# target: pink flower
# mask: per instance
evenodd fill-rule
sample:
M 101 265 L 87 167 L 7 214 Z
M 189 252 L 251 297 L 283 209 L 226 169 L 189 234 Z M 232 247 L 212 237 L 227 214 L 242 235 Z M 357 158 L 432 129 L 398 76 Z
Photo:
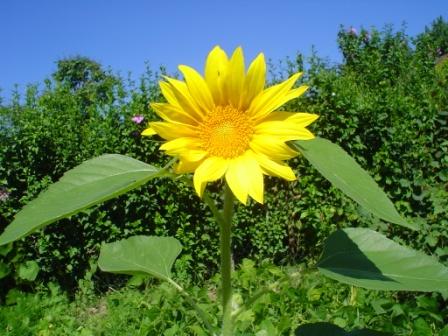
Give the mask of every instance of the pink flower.
M 144 116 L 142 115 L 136 115 L 131 118 L 131 119 L 134 123 L 139 124 L 144 120 Z
M 0 188 L 0 201 L 5 201 L 9 198 L 10 194 L 9 193 L 6 189 L 2 188 Z

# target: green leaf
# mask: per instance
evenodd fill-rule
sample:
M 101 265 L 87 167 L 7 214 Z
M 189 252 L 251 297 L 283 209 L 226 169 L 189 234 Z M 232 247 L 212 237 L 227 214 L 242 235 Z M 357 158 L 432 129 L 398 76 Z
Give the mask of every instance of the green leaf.
M 415 230 L 417 230 L 417 227 L 406 222 L 399 214 L 390 200 L 384 192 L 367 172 L 360 167 L 358 163 L 339 146 L 323 138 L 316 138 L 312 140 L 300 141 L 294 141 L 295 146 L 312 165 L 327 179 L 344 193 L 376 216 L 387 221 Z
M 14 220 L 5 230 L 0 237 L 0 246 L 21 238 L 51 223 L 74 214 L 84 209 L 122 194 L 143 184 L 152 178 L 162 175 L 163 171 L 150 165 L 123 155 L 108 154 L 86 161 L 68 172 L 56 183 L 51 186 L 23 208 L 16 216 Z
M 20 265 L 18 272 L 19 277 L 24 280 L 33 281 L 35 280 L 39 272 L 39 268 L 38 264 L 34 261 L 26 261 L 25 263 Z
M 312 323 L 303 325 L 296 329 L 295 334 L 297 336 L 325 336 L 329 335 L 334 336 L 387 336 L 391 334 L 370 330 L 366 329 L 358 330 L 347 332 L 343 329 L 337 326 L 330 323 L 322 322 Z
M 330 236 L 325 243 L 323 255 L 317 265 L 321 273 L 329 277 L 344 283 L 370 289 L 387 290 L 428 291 L 448 290 L 448 268 L 439 263 L 436 259 L 421 252 L 402 246 L 387 238 L 381 234 L 366 228 L 349 228 L 337 231 Z
M 170 237 L 140 236 L 134 236 L 129 238 L 108 244 L 104 244 L 101 248 L 98 263 L 101 270 L 107 272 L 135 275 L 148 274 L 164 280 L 171 278 L 171 269 L 175 260 L 181 251 L 182 247 L 177 239 Z
M 448 326 L 446 326 L 440 331 L 439 336 L 448 336 Z
M 10 245 L 6 245 L 0 246 L 0 255 L 2 256 L 6 256 L 12 249 L 12 244 L 8 244 Z
M 1 279 L 7 276 L 8 274 L 9 276 L 10 270 L 9 266 L 5 263 L 0 261 L 0 279 Z
M 134 287 L 138 287 L 143 285 L 148 278 L 149 277 L 145 274 L 135 274 L 137 275 L 133 275 L 127 282 L 127 286 Z

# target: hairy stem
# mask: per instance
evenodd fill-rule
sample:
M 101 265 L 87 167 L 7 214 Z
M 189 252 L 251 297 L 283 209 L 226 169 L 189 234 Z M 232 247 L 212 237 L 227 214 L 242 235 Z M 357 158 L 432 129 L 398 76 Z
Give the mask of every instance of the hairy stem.
M 222 336 L 233 336 L 232 305 L 231 269 L 232 268 L 231 255 L 231 228 L 233 213 L 233 206 L 234 196 L 227 184 L 226 186 L 224 200 L 224 207 L 222 217 L 222 222 L 220 225 L 220 241 L 221 263 L 221 275 L 222 297 L 223 319 Z

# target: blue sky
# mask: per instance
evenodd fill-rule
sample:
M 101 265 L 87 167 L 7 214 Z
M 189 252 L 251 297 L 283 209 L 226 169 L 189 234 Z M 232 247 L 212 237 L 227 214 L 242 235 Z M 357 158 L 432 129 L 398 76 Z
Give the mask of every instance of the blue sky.
M 0 15 L 1 48 L 0 57 L 0 85 L 3 97 L 9 97 L 15 82 L 22 88 L 28 83 L 40 83 L 55 70 L 55 60 L 76 55 L 87 56 L 125 75 L 130 70 L 136 77 L 144 71 L 146 60 L 154 70 L 163 64 L 171 74 L 181 62 L 202 69 L 205 56 L 213 46 L 219 44 L 229 53 L 238 45 L 242 45 L 247 58 L 252 58 L 261 51 L 275 62 L 287 56 L 294 56 L 298 50 L 308 56 L 313 44 L 320 55 L 334 61 L 341 60 L 336 42 L 336 35 L 340 25 L 368 28 L 372 26 L 381 28 L 386 24 L 392 24 L 398 28 L 406 21 L 408 35 L 412 36 L 419 33 L 439 15 L 448 20 L 448 0 L 407 1 L 401 0 L 354 1 L 344 0 L 335 1 L 237 0 L 220 1 L 208 0 L 148 1 L 138 0 L 35 0 L 0 0 Z

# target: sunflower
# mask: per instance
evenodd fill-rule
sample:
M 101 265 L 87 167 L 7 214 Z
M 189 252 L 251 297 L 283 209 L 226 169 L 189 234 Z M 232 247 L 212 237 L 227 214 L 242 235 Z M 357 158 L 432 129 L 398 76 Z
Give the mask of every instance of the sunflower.
M 179 69 L 185 81 L 167 77 L 159 84 L 167 103 L 152 103 L 151 106 L 164 121 L 149 123 L 149 127 L 141 135 L 150 135 L 157 134 L 167 141 L 159 148 L 168 154 L 179 158 L 175 169 L 176 173 L 194 173 L 193 181 L 196 192 L 201 197 L 208 182 L 214 181 L 223 177 L 237 199 L 246 205 L 248 196 L 263 204 L 263 175 L 271 175 L 291 181 L 297 179 L 291 168 L 282 162 L 299 154 L 287 145 L 286 141 L 311 139 L 315 137 L 306 127 L 318 118 L 316 114 L 275 111 L 287 102 L 302 95 L 309 87 L 303 86 L 292 88 L 302 73 L 296 73 L 283 82 L 265 89 L 266 65 L 262 52 L 254 59 L 246 73 L 243 52 L 239 46 L 230 57 L 217 45 L 209 54 L 206 61 L 204 78 L 191 67 L 180 65 Z

